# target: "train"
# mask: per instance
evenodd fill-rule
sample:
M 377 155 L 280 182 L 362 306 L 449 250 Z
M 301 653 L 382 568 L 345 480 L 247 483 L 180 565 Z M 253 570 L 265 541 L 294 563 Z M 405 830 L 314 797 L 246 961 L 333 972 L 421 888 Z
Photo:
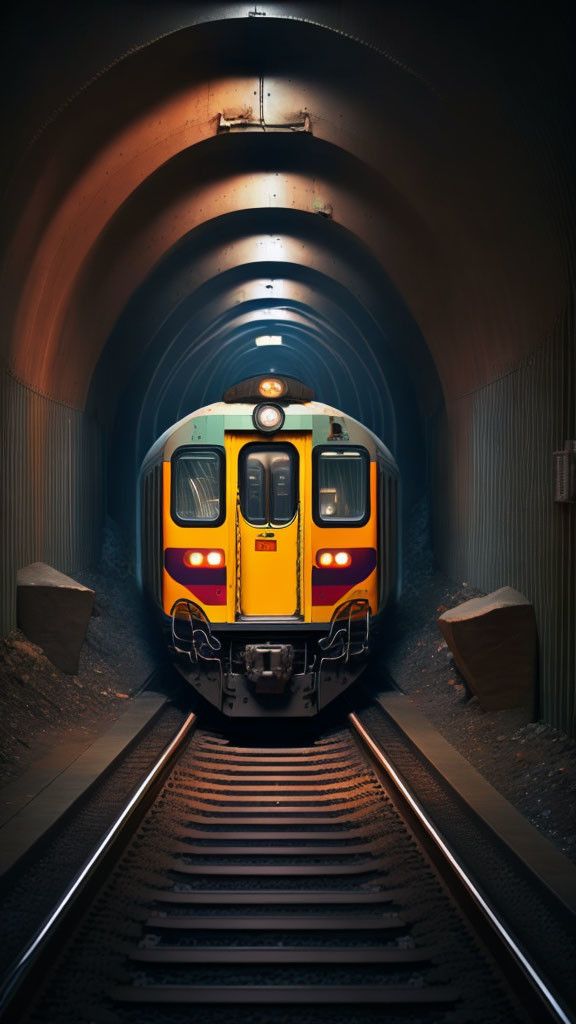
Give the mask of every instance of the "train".
M 230 718 L 311 717 L 322 711 L 354 682 L 369 660 L 372 639 L 400 588 L 399 533 L 399 471 L 391 452 L 368 428 L 344 413 L 315 400 L 311 387 L 287 375 L 271 374 L 251 377 L 227 389 L 221 400 L 189 414 L 167 430 L 148 451 L 139 473 L 141 582 L 159 617 L 178 671 L 213 706 Z

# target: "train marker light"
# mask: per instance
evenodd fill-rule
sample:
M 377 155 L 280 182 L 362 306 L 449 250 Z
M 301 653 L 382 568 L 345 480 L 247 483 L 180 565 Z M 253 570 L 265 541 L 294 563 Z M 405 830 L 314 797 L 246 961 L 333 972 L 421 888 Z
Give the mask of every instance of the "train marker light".
M 282 397 L 285 393 L 287 389 L 286 384 L 283 380 L 276 378 L 268 378 L 261 381 L 259 385 L 259 393 L 265 398 L 269 399 Z

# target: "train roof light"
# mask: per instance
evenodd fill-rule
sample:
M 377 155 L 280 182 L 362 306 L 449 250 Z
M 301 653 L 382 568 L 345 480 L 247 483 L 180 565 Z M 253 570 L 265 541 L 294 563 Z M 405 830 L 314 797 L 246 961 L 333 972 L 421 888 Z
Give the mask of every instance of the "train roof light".
M 311 388 L 294 378 L 269 371 L 268 373 L 252 377 L 238 383 L 227 389 L 223 395 L 223 401 L 230 404 L 235 403 L 259 403 L 263 398 L 274 399 L 284 402 L 309 402 L 314 400 L 314 393 Z
M 259 392 L 262 397 L 269 399 L 283 397 L 287 389 L 286 382 L 279 378 L 268 378 L 261 381 L 259 385 Z

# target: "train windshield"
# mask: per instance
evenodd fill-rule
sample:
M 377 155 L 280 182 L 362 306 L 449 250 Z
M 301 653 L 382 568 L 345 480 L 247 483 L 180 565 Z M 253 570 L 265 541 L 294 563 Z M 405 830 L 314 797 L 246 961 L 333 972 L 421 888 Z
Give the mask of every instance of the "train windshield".
M 186 524 L 202 522 L 211 523 L 220 519 L 222 497 L 222 455 L 219 451 L 211 450 L 195 451 L 189 450 L 178 454 L 173 465 L 173 512 L 176 520 Z
M 290 445 L 247 445 L 240 454 L 239 474 L 241 510 L 245 520 L 252 525 L 261 525 L 282 526 L 291 522 L 296 512 L 298 493 L 298 452 Z
M 316 489 L 317 515 L 322 523 L 360 525 L 365 522 L 368 512 L 368 474 L 369 462 L 365 449 L 320 450 L 317 457 L 317 485 Z

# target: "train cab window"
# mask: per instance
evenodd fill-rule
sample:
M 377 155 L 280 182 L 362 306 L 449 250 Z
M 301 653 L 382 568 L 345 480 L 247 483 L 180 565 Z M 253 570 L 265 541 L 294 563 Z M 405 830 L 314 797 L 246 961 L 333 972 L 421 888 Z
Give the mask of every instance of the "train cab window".
M 264 526 L 267 522 L 266 497 L 266 470 L 263 463 L 256 453 L 252 453 L 247 456 L 245 467 L 245 483 L 243 509 L 244 516 L 249 522 Z
M 219 525 L 225 518 L 224 499 L 224 456 L 222 451 L 218 449 L 185 448 L 177 451 L 172 460 L 172 517 L 182 525 L 199 525 L 212 526 Z
M 320 526 L 360 526 L 367 522 L 370 514 L 369 503 L 369 455 L 364 448 L 314 449 L 314 519 Z
M 291 522 L 296 512 L 298 493 L 298 453 L 292 446 L 275 444 L 261 445 L 248 445 L 240 452 L 239 473 L 240 502 L 242 514 L 246 521 L 254 525 L 282 526 Z
M 270 518 L 272 524 L 284 524 L 291 521 L 295 513 L 295 482 L 293 461 L 288 453 L 282 453 L 272 459 L 270 469 Z

